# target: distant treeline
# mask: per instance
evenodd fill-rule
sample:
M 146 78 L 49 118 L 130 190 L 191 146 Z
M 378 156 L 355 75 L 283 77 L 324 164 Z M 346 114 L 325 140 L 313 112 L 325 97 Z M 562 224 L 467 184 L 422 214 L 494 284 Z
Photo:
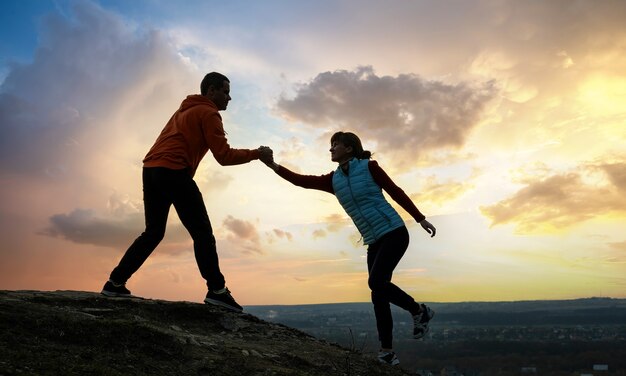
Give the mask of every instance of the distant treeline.
M 480 312 L 454 313 L 440 313 L 437 317 L 437 323 L 446 325 L 455 324 L 471 326 L 477 326 L 500 325 L 504 326 L 525 325 L 626 325 L 626 308 L 615 308 L 580 309 L 570 310 L 548 311 L 544 310 L 521 312 L 490 312 L 486 311 Z
M 480 326 L 491 325 L 626 325 L 626 299 L 598 298 L 555 301 L 484 302 L 442 303 L 428 303 L 435 309 L 437 318 L 432 324 Z M 352 318 L 367 316 L 371 316 L 373 312 L 371 303 L 340 303 L 338 304 L 323 304 L 280 306 L 254 306 L 246 307 L 246 311 L 263 318 L 301 327 L 305 327 L 316 324 L 321 317 L 336 317 L 340 320 L 348 316 Z M 392 310 L 397 313 L 401 311 L 393 305 Z

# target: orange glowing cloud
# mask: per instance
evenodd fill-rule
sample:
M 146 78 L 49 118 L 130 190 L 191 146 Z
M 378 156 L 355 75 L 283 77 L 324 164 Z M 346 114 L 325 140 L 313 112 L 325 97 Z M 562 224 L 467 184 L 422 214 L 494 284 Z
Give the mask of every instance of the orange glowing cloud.
M 518 232 L 523 233 L 531 233 L 566 229 L 571 226 L 595 217 L 614 213 L 623 216 L 626 212 L 626 190 L 624 183 L 626 179 L 626 163 L 622 162 L 584 165 L 573 171 L 553 174 L 536 180 L 531 177 L 526 177 L 526 185 L 512 196 L 495 204 L 481 207 L 482 213 L 492 220 L 492 226 L 509 223 L 515 224 Z

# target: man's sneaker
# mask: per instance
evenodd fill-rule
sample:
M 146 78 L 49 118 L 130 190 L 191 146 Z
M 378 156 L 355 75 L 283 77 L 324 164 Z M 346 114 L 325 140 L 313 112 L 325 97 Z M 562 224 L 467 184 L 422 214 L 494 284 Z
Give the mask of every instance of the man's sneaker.
M 209 290 L 204 301 L 205 303 L 217 305 L 239 312 L 243 311 L 243 309 L 234 299 L 230 293 L 227 287 L 217 291 L 213 291 Z
M 400 364 L 399 360 L 396 355 L 393 351 L 388 352 L 380 350 L 378 354 L 378 361 L 381 363 L 392 365 L 394 366 Z
M 105 284 L 100 294 L 107 296 L 112 297 L 133 297 L 130 292 L 125 286 L 125 284 L 117 284 L 109 280 Z
M 428 333 L 429 329 L 429 324 L 430 320 L 434 317 L 434 311 L 429 307 L 424 304 L 421 304 L 422 310 L 421 312 L 413 316 L 414 327 L 413 332 L 413 338 L 417 339 L 421 339 Z

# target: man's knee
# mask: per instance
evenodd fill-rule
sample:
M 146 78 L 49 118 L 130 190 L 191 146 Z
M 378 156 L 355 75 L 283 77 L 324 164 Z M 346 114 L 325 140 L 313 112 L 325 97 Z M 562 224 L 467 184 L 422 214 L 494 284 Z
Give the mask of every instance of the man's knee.
M 165 229 L 147 229 L 142 235 L 147 241 L 158 244 L 162 241 L 165 235 Z
M 216 240 L 211 230 L 205 230 L 201 231 L 189 232 L 195 244 L 198 244 L 204 247 L 216 248 Z

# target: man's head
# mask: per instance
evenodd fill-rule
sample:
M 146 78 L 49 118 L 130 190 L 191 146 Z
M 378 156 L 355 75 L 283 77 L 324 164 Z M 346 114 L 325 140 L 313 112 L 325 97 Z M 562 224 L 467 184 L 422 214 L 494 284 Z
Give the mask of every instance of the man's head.
M 205 75 L 200 86 L 202 95 L 214 102 L 218 109 L 219 110 L 225 110 L 229 102 L 232 98 L 230 96 L 230 82 L 227 77 L 217 72 L 212 72 Z

